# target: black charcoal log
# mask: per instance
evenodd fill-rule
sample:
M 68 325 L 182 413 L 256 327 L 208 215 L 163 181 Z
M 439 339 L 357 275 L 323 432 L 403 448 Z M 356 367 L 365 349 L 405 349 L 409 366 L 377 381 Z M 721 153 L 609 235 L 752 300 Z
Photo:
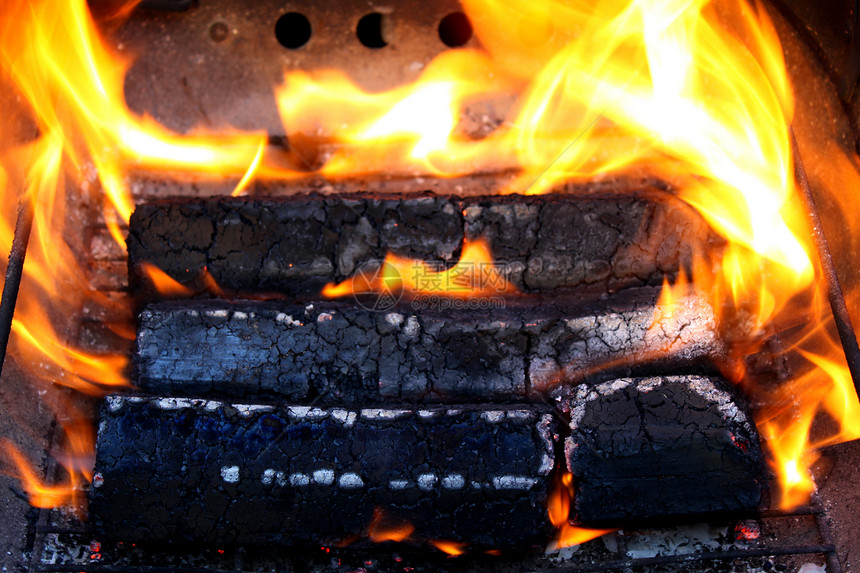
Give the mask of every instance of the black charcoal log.
M 700 369 L 719 360 L 724 353 L 711 306 L 699 296 L 682 297 L 669 309 L 657 304 L 657 288 L 641 288 L 620 293 L 611 299 L 572 307 L 530 298 L 501 308 L 410 309 L 379 312 L 342 303 L 316 303 L 304 307 L 275 302 L 173 301 L 152 304 L 141 313 L 134 360 L 134 379 L 139 388 L 152 393 L 244 397 L 278 397 L 296 401 L 318 400 L 322 403 L 351 404 L 396 400 L 423 401 L 515 400 L 546 395 L 559 384 L 583 377 L 603 375 L 638 363 L 639 371 L 677 371 L 684 367 Z M 436 300 L 437 305 L 462 302 Z
M 565 449 L 568 468 L 574 477 L 573 519 L 584 524 L 609 526 L 638 521 L 704 514 L 752 511 L 762 507 L 767 493 L 766 478 L 759 438 L 749 414 L 723 381 L 714 377 L 669 376 L 661 377 L 620 379 L 592 387 L 581 386 L 562 406 L 570 413 L 571 436 L 566 439 Z
M 90 522 L 99 535 L 119 541 L 146 541 L 300 545 L 329 544 L 371 534 L 370 526 L 379 511 L 390 524 L 412 524 L 412 540 L 443 539 L 487 547 L 511 547 L 541 541 L 548 535 L 546 499 L 555 460 L 553 436 L 558 434 L 553 417 L 546 409 L 497 406 L 444 408 L 364 409 L 360 410 L 238 404 L 179 398 L 146 398 L 117 395 L 108 397 L 102 410 L 97 441 L 95 471 L 90 497 Z
M 456 262 L 464 239 L 488 238 L 494 259 L 504 276 L 522 291 L 584 286 L 601 291 L 635 285 L 659 283 L 663 277 L 690 263 L 691 254 L 713 239 L 704 220 L 677 199 L 654 191 L 611 197 L 553 195 L 462 198 L 447 196 L 329 196 L 309 195 L 261 199 L 238 198 L 164 201 L 140 205 L 131 217 L 128 240 L 130 284 L 133 293 L 142 304 L 160 298 L 144 270 L 149 263 L 195 291 L 205 291 L 204 268 L 222 289 L 240 293 L 278 293 L 289 296 L 318 293 L 325 284 L 346 279 L 365 263 L 382 260 L 388 252 L 443 265 Z

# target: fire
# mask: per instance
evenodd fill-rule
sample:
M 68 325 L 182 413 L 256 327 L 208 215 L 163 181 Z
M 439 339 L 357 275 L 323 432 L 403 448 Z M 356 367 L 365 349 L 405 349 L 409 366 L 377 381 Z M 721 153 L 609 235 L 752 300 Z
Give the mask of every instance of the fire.
M 92 479 L 94 443 L 92 428 L 85 421 L 65 424 L 63 428 L 67 444 L 67 450 L 60 455 L 58 461 L 67 473 L 67 483 L 60 485 L 50 485 L 43 482 L 38 476 L 24 456 L 12 443 L 4 439 L 2 445 L 12 462 L 17 466 L 20 479 L 32 505 L 41 508 L 50 508 L 65 505 L 72 507 L 77 513 L 82 513 L 84 494 L 84 488 Z
M 48 389 L 59 384 L 97 396 L 110 387 L 127 385 L 125 356 L 91 354 L 71 346 L 61 317 L 73 317 L 83 305 L 104 309 L 113 315 L 131 315 L 125 305 L 95 291 L 89 283 L 76 245 L 68 243 L 68 230 L 83 240 L 82 228 L 65 229 L 70 216 L 66 207 L 92 200 L 103 204 L 104 219 L 115 240 L 124 249 L 124 226 L 134 206 L 125 176 L 135 169 L 199 172 L 215 177 L 244 177 L 237 187 L 239 191 L 255 176 L 291 177 L 291 172 L 278 166 L 276 160 L 266 161 L 266 134 L 229 133 L 180 135 L 170 132 L 149 118 L 136 116 L 127 109 L 123 94 L 123 81 L 129 62 L 111 50 L 101 37 L 84 1 L 12 0 L 0 6 L 0 81 L 5 89 L 4 106 L 18 97 L 19 101 L 0 123 L 4 141 L 0 146 L 0 185 L 4 216 L 0 222 L 0 248 L 8 254 L 14 236 L 16 203 L 32 213 L 33 223 L 9 349 L 22 365 L 29 364 L 34 379 Z M 22 455 L 12 457 L 36 504 L 75 500 L 75 495 L 61 496 L 62 487 L 38 486 L 32 470 Z M 128 337 L 128 324 L 108 325 Z M 69 469 L 74 482 L 82 473 L 79 467 Z M 119 11 L 127 13 L 135 3 L 131 2 Z
M 446 270 L 439 270 L 425 262 L 402 257 L 389 253 L 378 269 L 374 268 L 371 272 L 362 272 L 338 284 L 328 284 L 322 289 L 323 296 L 334 298 L 357 294 L 372 293 L 398 295 L 402 293 L 412 297 L 423 295 L 457 298 L 487 298 L 516 292 L 515 288 L 496 270 L 489 246 L 485 240 L 464 241 L 461 256 L 457 264 Z
M 463 554 L 466 550 L 467 545 L 465 543 L 441 540 L 437 540 L 433 541 L 430 541 L 430 544 L 439 550 L 445 553 L 451 557 L 455 557 Z
M 372 521 L 368 528 L 368 538 L 375 543 L 380 543 L 388 541 L 401 542 L 408 540 L 415 530 L 415 527 L 410 523 L 402 523 L 394 524 L 387 521 L 381 509 L 377 508 L 374 512 L 374 516 Z
M 547 552 L 553 552 L 568 547 L 581 544 L 615 531 L 615 529 L 592 529 L 579 527 L 570 523 L 569 518 L 570 506 L 573 495 L 573 475 L 565 471 L 558 474 L 550 494 L 548 505 L 548 514 L 550 521 L 558 530 L 558 535 L 547 548 Z
M 189 297 L 194 294 L 194 290 L 178 282 L 161 269 L 151 263 L 145 262 L 141 264 L 141 272 L 146 276 L 158 293 L 166 296 L 179 298 L 180 297 Z
M 756 352 L 768 331 L 787 330 L 801 311 L 812 318 L 792 340 L 791 352 L 805 358 L 810 369 L 774 392 L 759 388 L 739 369 L 729 375 L 766 404 L 758 421 L 783 484 L 783 507 L 800 503 L 813 488 L 809 469 L 819 447 L 859 437 L 858 406 L 840 350 L 828 337 L 830 323 L 807 221 L 796 187 L 789 127 L 794 121 L 793 95 L 775 28 L 761 4 L 735 0 L 605 0 L 572 4 L 558 0 L 463 0 L 482 48 L 447 50 L 431 61 L 413 84 L 369 94 L 339 70 L 286 71 L 282 84 L 273 88 L 288 136 L 316 148 L 320 175 L 335 179 L 377 174 L 450 176 L 504 170 L 516 176 L 501 192 L 542 193 L 568 181 L 592 180 L 619 174 L 645 174 L 667 182 L 675 194 L 697 210 L 727 243 L 712 259 L 696 261 L 689 276 L 667 285 L 660 308 L 669 310 L 689 283 L 718 310 L 724 322 L 750 335 L 732 351 L 740 357 Z M 124 103 L 123 82 L 131 60 L 108 47 L 83 0 L 6 0 L 0 8 L 0 76 L 19 99 L 29 128 L 6 116 L 0 122 L 0 187 L 4 217 L 0 218 L 0 247 L 8 253 L 14 233 L 14 214 L 19 203 L 33 212 L 33 226 L 10 350 L 47 388 L 59 383 L 95 395 L 127 382 L 125 357 L 87 353 L 73 347 L 55 318 L 74 314 L 83 304 L 122 311 L 120 306 L 88 285 L 77 249 L 63 233 L 72 191 L 102 205 L 104 219 L 118 245 L 134 205 L 127 178 L 133 172 L 150 170 L 236 180 L 234 195 L 244 193 L 255 178 L 294 179 L 305 175 L 286 167 L 266 134 L 226 129 L 174 134 L 151 118 L 134 114 Z M 466 298 L 513 294 L 514 290 L 495 267 L 486 242 L 464 242 L 460 262 L 447 270 L 389 254 L 378 270 L 323 289 L 328 298 L 367 292 Z M 470 106 L 492 101 L 508 112 L 503 122 L 486 133 L 469 132 L 463 120 Z M 11 454 L 36 504 L 69 500 L 40 483 L 21 455 Z M 838 428 L 822 437 L 809 434 L 821 412 L 834 419 Z M 856 175 L 854 157 L 840 157 L 837 179 Z M 151 279 L 175 295 L 183 289 L 149 268 Z M 564 531 L 567 527 L 563 505 L 549 511 Z M 131 1 L 120 9 L 117 18 L 134 8 Z

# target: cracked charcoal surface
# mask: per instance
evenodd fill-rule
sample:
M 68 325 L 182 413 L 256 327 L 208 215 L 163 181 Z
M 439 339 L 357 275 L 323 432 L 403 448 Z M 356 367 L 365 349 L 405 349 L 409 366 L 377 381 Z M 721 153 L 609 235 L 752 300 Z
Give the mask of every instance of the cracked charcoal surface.
M 683 376 L 620 379 L 589 388 L 582 386 L 562 404 L 571 417 L 571 436 L 564 441 L 568 468 L 576 478 L 572 518 L 586 524 L 614 524 L 675 516 L 754 510 L 762 506 L 767 492 L 763 458 L 758 435 L 746 409 L 734 397 L 726 382 L 714 377 Z
M 558 431 L 547 409 L 495 407 L 354 410 L 277 406 L 254 406 L 175 398 L 145 398 L 109 395 L 102 410 L 97 442 L 94 480 L 90 495 L 90 522 L 99 534 L 114 540 L 297 545 L 335 543 L 366 532 L 378 507 L 391 523 L 411 522 L 416 539 L 445 539 L 494 548 L 517 546 L 547 539 L 550 530 L 546 516 L 546 497 L 554 462 L 552 435 Z
M 264 397 L 335 404 L 359 404 L 406 399 L 415 402 L 486 400 L 509 401 L 548 394 L 560 380 L 566 380 L 610 362 L 629 362 L 639 358 L 655 370 L 677 370 L 685 365 L 697 368 L 724 355 L 714 317 L 707 303 L 693 296 L 681 300 L 661 327 L 653 328 L 658 288 L 628 290 L 607 300 L 570 308 L 551 300 L 534 306 L 468 311 L 376 312 L 333 301 L 302 306 L 276 302 L 175 301 L 152 304 L 141 313 L 134 360 L 136 385 L 147 392 L 186 395 L 214 395 Z
M 495 261 L 504 264 L 504 275 L 524 292 L 562 287 L 592 287 L 602 291 L 644 284 L 658 284 L 666 273 L 673 273 L 688 263 L 696 245 L 713 239 L 704 221 L 675 198 L 646 192 L 613 197 L 544 195 L 465 198 L 446 196 L 378 196 L 359 194 L 347 197 L 308 195 L 264 199 L 232 198 L 165 201 L 139 205 L 131 218 L 128 239 L 130 285 L 141 304 L 161 298 L 141 271 L 141 263 L 150 262 L 184 285 L 202 292 L 201 273 L 205 267 L 221 288 L 242 293 L 278 293 L 290 296 L 317 293 L 326 283 L 345 279 L 365 262 L 382 260 L 387 252 L 441 264 L 456 261 L 464 237 L 489 239 Z

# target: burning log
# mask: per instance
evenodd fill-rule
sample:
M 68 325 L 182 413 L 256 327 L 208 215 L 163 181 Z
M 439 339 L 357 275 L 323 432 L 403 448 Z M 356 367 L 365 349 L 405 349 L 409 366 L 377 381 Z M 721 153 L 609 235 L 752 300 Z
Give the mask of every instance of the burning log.
M 562 406 L 570 413 L 571 436 L 566 439 L 565 448 L 568 469 L 574 476 L 574 499 L 571 510 L 574 520 L 587 524 L 609 525 L 674 516 L 724 512 L 751 511 L 761 507 L 767 493 L 762 454 L 758 436 L 749 414 L 719 379 L 694 376 L 663 377 L 619 379 L 592 387 L 580 386 Z
M 493 258 L 504 277 L 522 291 L 601 285 L 600 291 L 645 283 L 659 284 L 663 277 L 689 265 L 692 253 L 711 238 L 705 221 L 669 194 L 643 193 L 612 197 L 553 195 L 461 198 L 449 196 L 326 196 L 310 195 L 260 199 L 238 198 L 157 202 L 138 206 L 131 219 L 128 240 L 130 287 L 140 302 L 162 299 L 146 275 L 147 264 L 156 266 L 179 283 L 199 292 L 206 290 L 202 276 L 208 272 L 221 289 L 243 293 L 317 294 L 325 284 L 346 279 L 366 262 L 382 260 L 387 253 L 444 264 L 456 259 L 464 239 L 486 238 L 491 245 Z
M 522 399 L 533 392 L 548 393 L 559 381 L 623 371 L 654 371 L 706 365 L 724 355 L 711 306 L 693 294 L 672 303 L 671 313 L 657 302 L 657 289 L 643 288 L 620 293 L 608 300 L 568 308 L 556 300 L 532 306 L 533 298 L 501 308 L 463 310 L 434 308 L 417 312 L 379 312 L 342 303 L 316 303 L 306 306 L 276 302 L 170 301 L 150 305 L 141 313 L 135 353 L 135 380 L 141 389 L 154 393 L 189 395 L 268 396 L 303 401 L 314 398 L 325 403 L 355 404 L 395 400 L 424 401 L 502 400 Z
M 320 409 L 311 407 L 254 405 L 174 398 L 145 398 L 116 395 L 108 397 L 101 413 L 89 519 L 100 535 L 117 540 L 295 545 L 339 543 L 367 534 L 377 539 L 393 537 L 379 531 L 379 511 L 389 523 L 399 524 L 400 538 L 441 539 L 495 548 L 527 544 L 547 536 L 546 498 L 554 463 L 555 419 L 546 409 L 497 406 L 411 409 Z

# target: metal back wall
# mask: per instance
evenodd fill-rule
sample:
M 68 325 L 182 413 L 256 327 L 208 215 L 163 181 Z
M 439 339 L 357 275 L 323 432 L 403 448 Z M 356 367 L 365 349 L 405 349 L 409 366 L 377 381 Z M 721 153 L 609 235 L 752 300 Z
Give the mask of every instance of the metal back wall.
M 117 35 L 117 49 L 132 56 L 134 62 L 126 78 L 126 99 L 133 110 L 151 115 L 170 128 L 184 132 L 196 126 L 222 127 L 226 124 L 244 130 L 265 130 L 276 136 L 285 132 L 275 106 L 273 87 L 282 84 L 285 70 L 314 70 L 332 68 L 346 71 L 362 88 L 376 92 L 416 79 L 429 61 L 440 52 L 451 49 L 444 41 L 474 48 L 478 41 L 458 23 L 458 17 L 444 18 L 462 10 L 457 0 L 370 3 L 360 0 L 341 0 L 332 2 L 261 0 L 238 2 L 231 0 L 200 0 L 184 11 L 175 12 L 138 8 Z

